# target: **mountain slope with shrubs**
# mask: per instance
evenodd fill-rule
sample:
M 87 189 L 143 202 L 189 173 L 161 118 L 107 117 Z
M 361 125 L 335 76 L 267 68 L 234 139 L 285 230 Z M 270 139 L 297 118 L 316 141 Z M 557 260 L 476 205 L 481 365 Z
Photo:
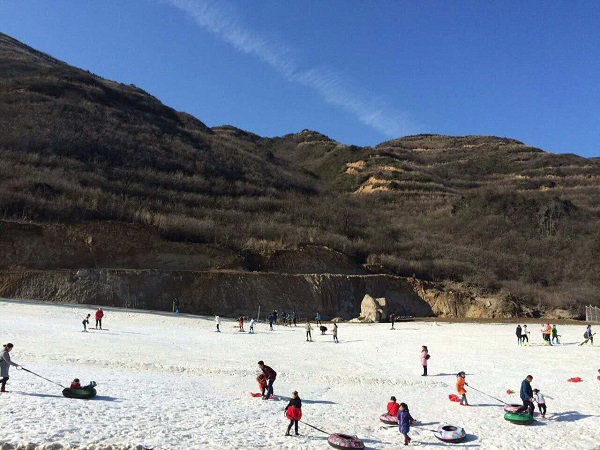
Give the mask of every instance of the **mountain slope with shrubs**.
M 482 136 L 453 137 L 434 135 L 409 136 L 368 147 L 345 145 L 311 130 L 268 139 L 230 126 L 209 127 L 190 115 L 173 110 L 139 88 L 110 81 L 58 61 L 0 33 L 0 212 L 4 220 L 43 223 L 123 222 L 140 224 L 158 231 L 157 238 L 167 242 L 213 245 L 244 256 L 251 271 L 257 258 L 314 246 L 326 247 L 346 256 L 359 270 L 410 276 L 492 295 L 509 295 L 538 308 L 563 307 L 578 311 L 583 304 L 600 304 L 600 262 L 600 159 L 552 154 L 511 139 Z M 305 260 L 302 269 L 311 272 Z

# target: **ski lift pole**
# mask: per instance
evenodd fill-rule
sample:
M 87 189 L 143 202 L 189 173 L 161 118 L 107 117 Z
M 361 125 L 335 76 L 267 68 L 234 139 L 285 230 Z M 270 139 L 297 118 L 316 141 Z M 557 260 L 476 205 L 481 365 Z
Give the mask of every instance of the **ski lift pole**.
M 18 366 L 17 369 L 25 371 L 30 373 L 38 377 L 57 385 L 63 388 L 67 388 L 66 387 L 49 379 L 42 376 L 32 371 L 27 369 L 22 366 Z
M 261 307 L 260 304 L 258 308 L 257 319 L 256 319 L 258 323 L 260 316 L 260 311 Z

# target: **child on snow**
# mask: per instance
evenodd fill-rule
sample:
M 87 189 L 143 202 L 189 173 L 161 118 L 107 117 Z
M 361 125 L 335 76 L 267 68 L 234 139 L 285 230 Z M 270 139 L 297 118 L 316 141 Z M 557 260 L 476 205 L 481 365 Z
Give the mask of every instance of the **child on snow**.
M 541 415 L 542 418 L 545 418 L 546 410 L 546 406 L 545 399 L 543 395 L 540 391 L 539 389 L 533 389 L 533 393 L 534 395 L 533 397 L 538 404 L 539 411 Z
M 254 334 L 254 328 L 255 320 L 253 319 L 252 318 L 249 324 L 249 332 L 250 334 Z
M 290 436 L 291 428 L 293 424 L 295 428 L 295 435 L 299 435 L 298 428 L 298 423 L 302 417 L 301 404 L 301 400 L 299 396 L 297 391 L 292 392 L 292 397 L 289 402 L 285 409 L 285 415 L 290 421 L 287 429 L 286 436 Z
M 76 378 L 71 382 L 70 387 L 71 389 L 82 390 L 90 390 L 94 388 L 97 385 L 96 382 L 92 381 L 87 385 L 82 387 L 78 378 Z
M 556 326 L 556 324 L 555 323 L 552 327 L 551 332 L 552 334 L 552 338 L 551 342 L 553 343 L 560 344 L 558 337 L 559 337 Z
M 91 315 L 92 314 L 87 314 L 87 316 L 83 319 L 82 323 L 83 325 L 83 331 L 86 332 L 87 330 L 87 325 L 89 325 L 89 319 Z
M 468 386 L 468 383 L 465 382 L 466 375 L 464 371 L 462 371 L 457 374 L 456 388 L 457 392 L 461 395 L 460 404 L 460 405 L 465 406 L 469 406 L 466 396 L 467 391 L 465 390 L 464 386 Z
M 430 357 L 427 346 L 422 346 L 421 354 L 420 356 L 421 364 L 423 368 L 423 372 L 422 376 L 427 376 L 427 362 Z
M 397 417 L 400 405 L 397 403 L 395 395 L 394 397 L 393 395 L 387 405 L 387 410 L 388 414 L 392 416 Z
M 306 341 L 308 341 L 312 342 L 312 337 L 311 332 L 312 328 L 310 323 L 308 319 L 307 319 L 305 327 L 306 331 Z
M 215 317 L 216 331 L 219 332 L 220 332 L 220 327 L 221 321 L 219 316 L 218 315 L 216 316 Z
M 526 345 L 529 346 L 529 341 L 528 336 L 529 332 L 527 330 L 527 326 L 528 325 L 524 324 L 522 330 L 522 345 Z
M 265 375 L 261 373 L 261 374 L 258 375 L 256 379 L 258 383 L 259 387 L 259 391 L 261 392 L 261 396 L 264 397 L 266 389 L 267 389 L 267 381 Z
M 410 414 L 408 407 L 406 403 L 400 403 L 399 408 L 398 414 L 397 414 L 399 426 L 399 430 L 403 435 L 405 439 L 404 445 L 408 445 L 412 439 L 408 435 L 410 429 L 410 425 L 416 423 L 416 421 Z

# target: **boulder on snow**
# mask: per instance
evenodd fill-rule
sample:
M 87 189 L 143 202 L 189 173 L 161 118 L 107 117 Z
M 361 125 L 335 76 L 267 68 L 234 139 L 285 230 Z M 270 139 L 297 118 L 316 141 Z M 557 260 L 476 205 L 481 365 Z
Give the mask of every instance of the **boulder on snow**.
M 361 313 L 359 317 L 356 321 L 361 322 L 373 323 L 388 319 L 388 305 L 385 298 L 374 298 L 368 294 L 366 294 L 361 303 Z

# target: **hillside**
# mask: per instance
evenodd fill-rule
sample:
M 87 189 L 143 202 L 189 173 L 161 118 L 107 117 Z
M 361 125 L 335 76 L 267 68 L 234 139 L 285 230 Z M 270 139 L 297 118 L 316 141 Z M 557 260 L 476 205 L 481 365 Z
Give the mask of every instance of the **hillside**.
M 271 139 L 229 126 L 209 128 L 191 115 L 173 110 L 139 88 L 110 81 L 52 58 L 0 33 L 0 213 L 5 221 L 0 230 L 1 268 L 58 269 L 96 268 L 180 270 L 225 270 L 291 273 L 387 274 L 421 279 L 479 296 L 492 296 L 515 300 L 533 310 L 563 306 L 577 312 L 584 303 L 600 304 L 600 262 L 600 159 L 547 153 L 512 139 L 483 136 L 452 137 L 435 135 L 408 136 L 371 147 L 346 146 L 310 129 Z

